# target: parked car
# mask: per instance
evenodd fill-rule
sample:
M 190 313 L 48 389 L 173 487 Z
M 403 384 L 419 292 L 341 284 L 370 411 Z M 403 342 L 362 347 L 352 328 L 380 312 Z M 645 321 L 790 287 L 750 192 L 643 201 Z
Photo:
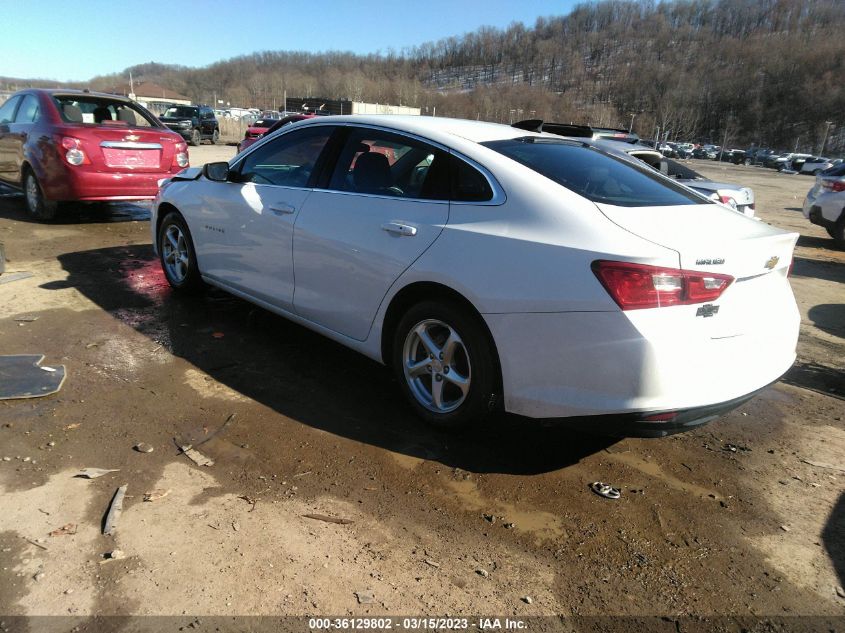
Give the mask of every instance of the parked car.
M 756 209 L 753 189 L 749 187 L 728 183 L 713 181 L 684 165 L 666 158 L 661 164 L 660 168 L 662 172 L 677 181 L 748 217 L 754 218 Z
M 692 189 L 697 192 L 731 209 L 748 217 L 755 217 L 755 202 L 753 190 L 749 187 L 733 184 L 712 181 L 684 165 L 662 155 L 654 149 L 637 144 L 620 143 L 605 140 L 593 142 L 602 150 L 633 158 L 646 164 L 653 169 Z
M 262 119 L 257 121 L 246 130 L 244 139 L 238 144 L 237 151 L 240 152 L 246 149 L 260 138 L 271 133 L 288 124 L 294 122 L 314 117 L 316 115 L 310 114 L 295 114 L 286 116 L 280 119 Z
M 815 183 L 806 196 L 803 206 L 803 215 L 812 223 L 825 228 L 839 248 L 845 248 L 845 162 L 817 174 Z
M 57 215 L 59 203 L 69 201 L 150 200 L 157 194 L 159 180 L 189 166 L 187 146 L 179 135 L 172 133 L 149 111 L 127 98 L 87 91 L 26 89 L 15 93 L 0 108 L 0 181 L 24 192 L 28 211 L 36 219 L 51 220 Z
M 184 106 L 180 105 L 167 108 L 160 120 L 168 127 L 179 134 L 192 145 L 196 146 L 200 145 L 203 139 L 208 139 L 214 145 L 219 139 L 219 124 L 213 110 L 206 106 Z
M 821 157 L 809 157 L 796 170 L 801 174 L 807 174 L 816 175 L 834 166 L 834 162 L 830 159 Z
M 331 116 L 300 122 L 262 139 L 227 163 L 210 163 L 164 182 L 152 212 L 151 233 L 166 279 L 177 292 L 192 292 L 208 283 L 253 302 L 392 367 L 409 404 L 423 419 L 448 430 L 477 422 L 500 404 L 507 411 L 535 418 L 588 417 L 591 426 L 619 434 L 663 435 L 690 428 L 739 405 L 788 370 L 794 362 L 800 316 L 786 275 L 797 236 L 740 216 L 648 168 L 581 142 L 490 123 L 427 117 Z
M 275 131 L 288 124 L 298 121 L 312 118 L 317 115 L 311 114 L 291 114 L 277 120 L 268 120 L 272 124 L 268 127 L 260 126 L 252 126 L 248 128 L 244 138 L 238 145 L 237 149 L 238 153 L 242 152 L 253 144 L 260 138 L 275 132 Z M 254 131 L 251 134 L 250 130 Z

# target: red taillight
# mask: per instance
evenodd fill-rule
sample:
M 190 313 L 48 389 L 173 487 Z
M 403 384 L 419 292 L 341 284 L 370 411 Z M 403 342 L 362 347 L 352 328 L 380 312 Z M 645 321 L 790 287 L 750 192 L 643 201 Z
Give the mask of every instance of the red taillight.
M 189 167 L 189 157 L 187 144 L 183 142 L 179 142 L 174 145 L 174 155 L 172 165 L 173 167 L 184 168 Z
M 834 181 L 830 183 L 830 189 L 834 192 L 838 192 L 845 191 L 845 181 Z
M 91 164 L 91 162 L 83 150 L 82 144 L 81 140 L 73 137 L 68 137 L 62 136 L 57 139 L 61 146 L 65 150 L 64 159 L 70 164 L 76 166 L 84 164 Z
M 693 304 L 716 300 L 734 280 L 732 276 L 705 272 L 691 271 L 615 261 L 599 260 L 592 263 L 593 272 L 614 300 L 622 310 L 629 310 Z

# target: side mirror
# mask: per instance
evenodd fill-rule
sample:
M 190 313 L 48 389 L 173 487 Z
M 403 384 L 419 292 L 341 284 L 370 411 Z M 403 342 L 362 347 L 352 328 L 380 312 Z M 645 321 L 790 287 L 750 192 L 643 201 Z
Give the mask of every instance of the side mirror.
M 226 162 L 215 162 L 211 163 L 206 163 L 203 167 L 203 174 L 208 180 L 219 182 L 225 182 L 229 180 L 229 164 Z

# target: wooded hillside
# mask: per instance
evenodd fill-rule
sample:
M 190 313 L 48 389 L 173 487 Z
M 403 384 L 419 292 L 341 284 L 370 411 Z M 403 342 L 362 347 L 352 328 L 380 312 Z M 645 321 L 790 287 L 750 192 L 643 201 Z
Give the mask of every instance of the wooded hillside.
M 539 18 L 531 28 L 516 22 L 506 29 L 482 28 L 475 32 L 380 55 L 359 56 L 347 53 L 260 52 L 219 62 L 200 69 L 150 64 L 134 67 L 119 74 L 91 79 L 90 87 L 102 89 L 126 80 L 131 69 L 134 79 L 154 81 L 208 104 L 216 97 L 240 106 L 281 107 L 284 92 L 291 96 L 318 96 L 422 107 L 423 113 L 507 122 L 523 117 L 629 128 L 633 114 L 633 129 L 645 137 L 653 137 L 657 126 L 672 138 L 721 141 L 727 131 L 728 146 L 758 144 L 792 150 L 796 146 L 815 153 L 830 121 L 829 152 L 845 151 L 845 93 L 843 89 L 845 49 L 845 3 L 840 0 L 682 0 L 671 2 L 609 0 L 578 6 L 566 16 Z

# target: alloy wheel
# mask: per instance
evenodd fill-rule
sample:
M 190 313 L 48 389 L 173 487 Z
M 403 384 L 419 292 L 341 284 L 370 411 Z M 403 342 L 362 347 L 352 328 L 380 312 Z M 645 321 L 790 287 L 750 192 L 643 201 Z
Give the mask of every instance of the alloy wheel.
M 470 391 L 471 375 L 471 365 L 469 355 L 462 339 L 450 325 L 437 319 L 427 319 L 414 326 L 407 334 L 403 349 L 403 364 L 404 376 L 412 394 L 421 406 L 435 413 L 448 413 L 454 411 L 464 403 Z
M 168 276 L 177 284 L 184 282 L 187 277 L 189 270 L 190 258 L 187 243 L 184 235 L 180 227 L 175 224 L 171 224 L 166 228 L 161 246 L 164 264 L 166 268 Z
M 27 176 L 25 190 L 26 200 L 29 211 L 34 214 L 38 212 L 38 210 L 40 199 L 40 192 L 38 184 L 34 176 L 30 175 Z

